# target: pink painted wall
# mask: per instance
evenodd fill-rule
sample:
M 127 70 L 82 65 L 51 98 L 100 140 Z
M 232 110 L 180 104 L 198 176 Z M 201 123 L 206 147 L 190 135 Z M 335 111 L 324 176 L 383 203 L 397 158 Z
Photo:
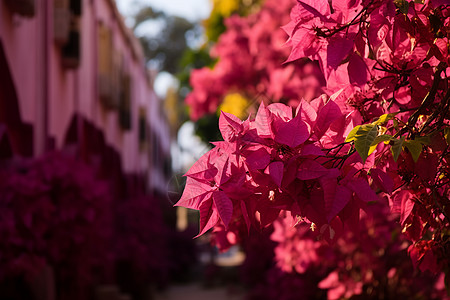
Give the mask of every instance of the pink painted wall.
M 152 161 L 152 151 L 158 151 L 157 157 L 169 156 L 171 139 L 169 128 L 161 108 L 162 104 L 154 92 L 150 83 L 139 42 L 124 25 L 123 21 L 112 0 L 84 0 L 80 25 L 81 29 L 81 58 L 79 67 L 75 69 L 64 69 L 61 60 L 61 49 L 53 40 L 53 1 L 43 0 L 36 0 L 36 14 L 31 19 L 12 14 L 1 0 L 0 1 L 0 40 L 5 50 L 18 95 L 22 120 L 33 125 L 35 136 L 35 153 L 40 154 L 43 150 L 46 134 L 54 139 L 57 147 L 61 147 L 73 115 L 77 113 L 92 123 L 103 132 L 107 143 L 121 154 L 123 170 L 127 173 L 146 174 L 152 186 L 161 188 L 166 179 L 159 168 Z M 131 130 L 123 130 L 119 124 L 118 110 L 108 110 L 100 103 L 97 77 L 98 69 L 98 41 L 97 24 L 101 21 L 112 29 L 113 47 L 123 55 L 123 67 L 131 76 Z M 139 147 L 139 107 L 147 107 L 147 126 L 154 135 L 159 146 L 151 145 L 146 150 Z M 44 105 L 47 101 L 47 112 Z

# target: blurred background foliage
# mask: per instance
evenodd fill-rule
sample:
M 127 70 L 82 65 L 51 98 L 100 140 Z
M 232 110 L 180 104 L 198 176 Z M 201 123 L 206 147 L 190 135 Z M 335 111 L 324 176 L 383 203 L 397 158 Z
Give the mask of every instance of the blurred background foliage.
M 195 38 L 200 34 L 198 29 L 195 24 L 184 18 L 176 16 L 168 15 L 162 12 L 154 10 L 152 7 L 146 6 L 140 9 L 134 17 L 134 23 L 133 30 L 138 33 L 139 28 L 149 22 L 154 22 L 162 28 L 156 35 L 150 33 L 139 36 L 146 57 L 149 62 L 158 68 L 159 71 L 165 71 L 172 74 L 176 74 L 180 69 L 181 54 L 189 48 L 188 43 L 189 38 Z
M 209 18 L 204 21 L 205 34 L 209 42 L 217 42 L 219 37 L 226 29 L 224 22 L 225 19 L 233 14 L 237 14 L 241 16 L 245 16 L 249 14 L 254 12 L 259 9 L 263 1 L 261 0 L 232 0 L 226 1 L 216 0 L 212 0 L 213 4 L 213 8 Z
M 210 15 L 207 19 L 200 22 L 192 22 L 184 18 L 167 14 L 148 6 L 143 6 L 132 16 L 134 32 L 139 36 L 148 64 L 154 67 L 161 72 L 167 72 L 177 80 L 177 86 L 167 89 L 165 106 L 168 112 L 170 121 L 176 130 L 180 128 L 184 122 L 189 120 L 188 108 L 184 104 L 184 100 L 191 90 L 190 77 L 192 70 L 207 67 L 213 68 L 218 59 L 210 56 L 210 51 L 226 28 L 224 20 L 234 14 L 244 16 L 257 11 L 261 6 L 264 0 L 232 0 L 226 1 L 212 0 L 212 10 Z M 205 142 L 220 139 L 217 123 L 218 115 L 206 115 L 195 124 L 195 133 Z M 224 102 L 219 109 L 239 116 L 245 118 L 244 111 L 247 105 L 247 100 L 244 96 L 237 93 L 231 93 L 224 98 Z M 157 24 L 161 29 L 156 34 L 146 31 L 140 31 L 141 27 L 145 27 L 147 23 Z

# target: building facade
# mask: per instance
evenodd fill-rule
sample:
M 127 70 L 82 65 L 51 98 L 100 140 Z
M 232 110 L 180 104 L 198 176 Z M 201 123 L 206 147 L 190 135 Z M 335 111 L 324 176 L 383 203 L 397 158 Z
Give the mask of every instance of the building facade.
M 138 180 L 147 190 L 165 193 L 171 169 L 170 155 L 171 133 L 160 101 L 153 90 L 153 76 L 146 67 L 142 50 L 138 40 L 126 26 L 113 0 L 0 0 L 0 156 L 5 157 L 17 155 L 33 158 L 53 149 L 65 149 L 73 152 L 91 164 L 96 164 L 106 173 Z

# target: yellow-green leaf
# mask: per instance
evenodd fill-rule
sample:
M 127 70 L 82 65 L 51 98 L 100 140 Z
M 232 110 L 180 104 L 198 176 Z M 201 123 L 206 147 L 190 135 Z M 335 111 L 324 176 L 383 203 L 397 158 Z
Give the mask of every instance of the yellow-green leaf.
M 448 145 L 450 145 L 450 127 L 446 127 L 444 130 L 444 136 Z
M 392 142 L 391 151 L 395 162 L 398 158 L 402 150 L 403 142 L 404 144 L 405 137 L 401 137 L 400 139 L 392 139 L 391 142 Z
M 416 163 L 422 151 L 422 143 L 416 140 L 407 140 L 403 142 L 405 143 L 404 144 L 407 148 L 411 154 L 414 161 Z
M 379 124 L 378 128 L 379 127 L 378 129 L 379 133 L 383 135 L 384 134 L 387 132 L 388 128 L 384 126 L 380 126 Z
M 362 125 L 357 125 L 359 126 L 355 126 L 351 131 L 347 137 L 345 141 L 345 142 L 349 142 L 353 141 L 356 133 L 361 126 Z
M 368 154 L 370 147 L 376 138 L 377 137 L 378 129 L 376 125 L 370 124 L 364 124 L 366 125 L 361 125 L 354 136 L 354 139 L 355 147 L 362 159 L 364 163 L 365 162 L 369 154 Z
M 393 119 L 398 113 L 399 112 L 395 113 L 384 114 L 381 116 L 375 121 L 371 124 L 378 125 L 379 125 L 387 123 L 388 121 Z
M 429 145 L 431 142 L 431 140 L 429 136 L 421 136 L 419 137 L 415 137 L 415 141 L 419 142 L 424 145 Z
M 399 130 L 399 124 L 397 119 L 393 119 L 393 123 L 394 129 Z
M 373 142 L 372 143 L 369 149 L 368 155 L 372 154 L 375 150 L 378 144 L 382 142 L 386 142 L 391 140 L 393 136 L 384 134 L 383 135 L 377 136 Z
M 408 13 L 409 7 L 409 2 L 405 0 L 394 0 L 394 3 L 398 9 L 399 9 L 401 13 L 406 14 Z

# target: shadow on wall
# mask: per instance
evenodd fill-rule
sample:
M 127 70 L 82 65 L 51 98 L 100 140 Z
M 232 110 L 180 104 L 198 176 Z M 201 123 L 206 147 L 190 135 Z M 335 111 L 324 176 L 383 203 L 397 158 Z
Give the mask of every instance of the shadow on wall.
M 33 129 L 31 125 L 23 123 L 20 114 L 17 95 L 15 87 L 6 58 L 2 43 L 0 42 L 0 158 L 6 158 L 11 157 L 12 153 L 16 153 L 22 156 L 29 157 L 33 155 Z

